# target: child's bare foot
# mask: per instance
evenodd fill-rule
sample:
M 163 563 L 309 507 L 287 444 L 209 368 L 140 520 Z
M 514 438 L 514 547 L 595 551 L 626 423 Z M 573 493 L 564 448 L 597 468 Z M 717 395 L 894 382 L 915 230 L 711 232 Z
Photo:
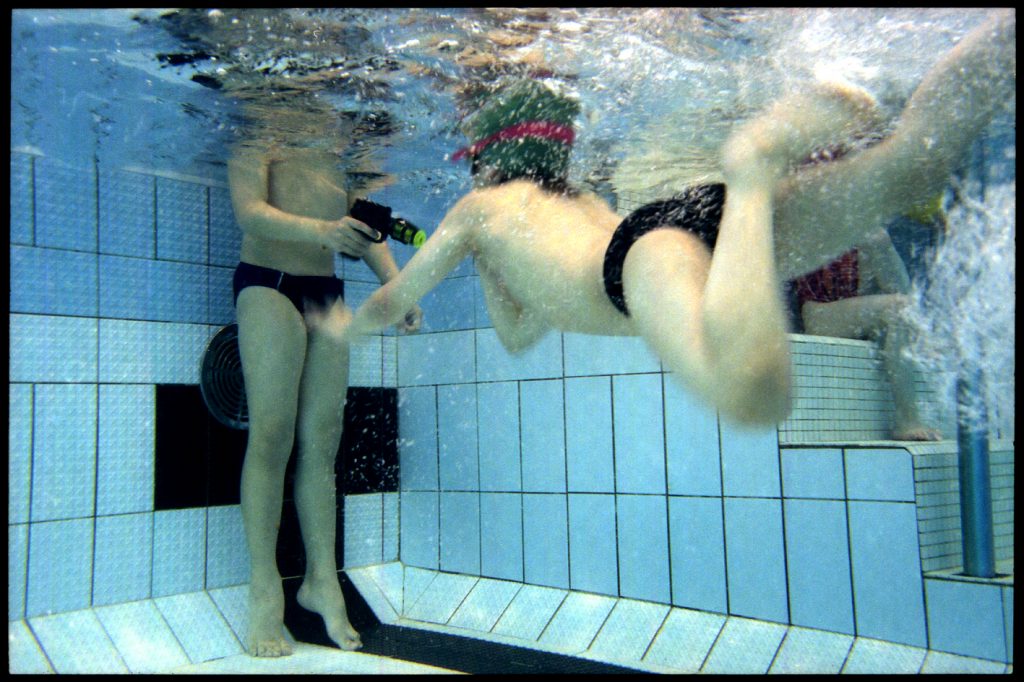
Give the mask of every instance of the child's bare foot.
M 278 580 L 268 586 L 258 586 L 254 583 L 250 584 L 249 593 L 249 619 L 248 650 L 250 655 L 258 657 L 278 657 L 292 654 L 291 645 L 284 636 L 284 596 L 280 581 Z
M 344 599 L 337 578 L 318 580 L 307 576 L 297 594 L 297 600 L 303 608 L 320 614 L 324 621 L 328 635 L 341 649 L 351 651 L 359 649 L 362 645 L 358 632 L 353 628 L 348 619 Z
M 817 83 L 811 91 L 786 96 L 755 118 L 741 125 L 729 138 L 722 151 L 722 163 L 728 180 L 731 176 L 742 180 L 745 173 L 769 174 L 778 177 L 816 151 L 839 144 L 851 142 L 859 136 L 882 128 L 876 101 L 869 93 L 851 84 L 831 81 Z

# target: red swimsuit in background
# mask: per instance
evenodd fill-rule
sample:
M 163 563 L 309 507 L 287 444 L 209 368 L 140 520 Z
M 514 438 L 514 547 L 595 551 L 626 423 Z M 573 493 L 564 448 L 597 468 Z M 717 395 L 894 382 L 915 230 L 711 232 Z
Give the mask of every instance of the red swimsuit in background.
M 853 249 L 822 268 L 792 281 L 793 288 L 801 306 L 808 301 L 827 303 L 858 296 L 859 277 L 857 249 Z

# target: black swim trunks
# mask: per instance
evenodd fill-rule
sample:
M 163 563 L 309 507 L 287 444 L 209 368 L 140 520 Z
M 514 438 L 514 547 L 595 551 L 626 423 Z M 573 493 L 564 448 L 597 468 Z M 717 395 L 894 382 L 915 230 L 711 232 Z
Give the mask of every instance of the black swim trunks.
M 335 300 L 344 296 L 344 282 L 334 276 L 299 276 L 241 261 L 235 271 L 233 279 L 234 302 L 236 306 L 239 294 L 245 288 L 251 286 L 262 286 L 277 290 L 291 301 L 301 315 L 305 312 L 305 299 L 327 308 Z
M 716 242 L 725 199 L 725 184 L 720 184 L 693 186 L 674 198 L 645 205 L 637 209 L 621 222 L 614 233 L 605 255 L 603 271 L 606 293 L 615 307 L 625 314 L 629 315 L 624 298 L 622 280 L 624 261 L 628 251 L 637 239 L 656 228 L 670 226 L 690 231 L 698 236 L 713 250 Z

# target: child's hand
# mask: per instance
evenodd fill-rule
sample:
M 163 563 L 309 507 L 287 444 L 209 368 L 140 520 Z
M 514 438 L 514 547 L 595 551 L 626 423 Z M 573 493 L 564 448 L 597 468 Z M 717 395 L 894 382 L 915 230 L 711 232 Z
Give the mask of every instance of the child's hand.
M 304 316 L 308 327 L 327 334 L 339 342 L 350 342 L 352 334 L 352 324 L 353 315 L 349 308 L 338 300 L 330 307 L 326 308 L 307 302 L 306 311 Z

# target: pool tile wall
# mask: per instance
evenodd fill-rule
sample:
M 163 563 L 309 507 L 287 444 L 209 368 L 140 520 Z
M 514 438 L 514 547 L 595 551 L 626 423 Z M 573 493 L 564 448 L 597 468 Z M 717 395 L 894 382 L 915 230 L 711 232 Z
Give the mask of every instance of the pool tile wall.
M 929 609 L 925 599 L 918 447 L 949 450 L 950 442 L 916 447 L 877 439 L 868 425 L 865 432 L 790 439 L 786 424 L 764 429 L 741 428 L 717 417 L 676 382 L 637 340 L 551 333 L 540 342 L 547 352 L 512 357 L 495 344 L 492 329 L 482 328 L 399 338 L 400 560 L 407 566 L 643 601 L 881 640 L 918 648 L 929 647 Z M 792 336 L 795 365 L 812 355 L 824 358 L 832 345 L 818 337 Z M 835 355 L 840 368 L 846 353 L 870 359 L 875 348 L 865 342 L 849 342 Z M 458 363 L 458 369 L 413 363 L 413 357 L 446 358 Z M 808 415 L 798 406 L 789 421 L 797 424 Z M 1005 522 L 1000 535 L 1012 537 L 1012 522 Z M 405 344 L 415 344 L 416 354 L 402 352 Z M 1002 607 L 990 617 L 1003 623 Z M 882 382 L 879 375 L 863 384 Z

